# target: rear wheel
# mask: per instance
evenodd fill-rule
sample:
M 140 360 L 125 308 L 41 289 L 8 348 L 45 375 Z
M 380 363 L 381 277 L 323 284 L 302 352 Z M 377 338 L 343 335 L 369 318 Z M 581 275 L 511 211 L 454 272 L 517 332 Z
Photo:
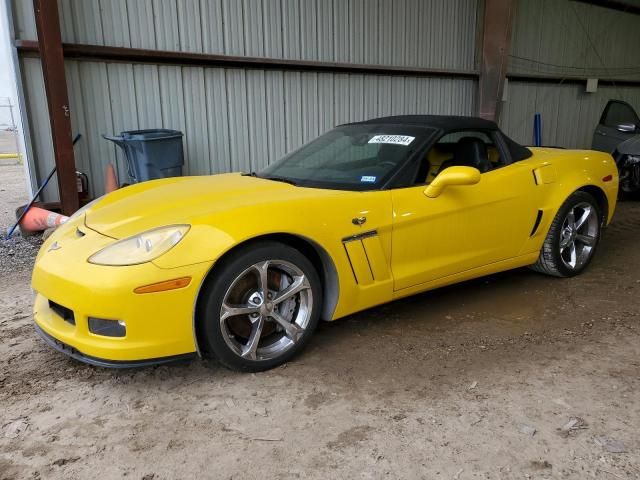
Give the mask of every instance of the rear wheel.
M 207 350 L 224 365 L 234 370 L 247 371 L 260 371 L 275 367 L 287 361 L 306 344 L 318 324 L 322 293 L 318 275 L 310 261 L 296 249 L 280 243 L 266 242 L 232 253 L 213 274 L 203 289 L 199 322 Z
M 597 202 L 593 196 L 585 192 L 579 191 L 572 194 L 563 204 L 556 215 L 550 228 L 537 261 L 532 267 L 535 271 L 559 277 L 568 277 L 576 275 L 583 271 L 592 259 L 599 241 L 603 217 Z

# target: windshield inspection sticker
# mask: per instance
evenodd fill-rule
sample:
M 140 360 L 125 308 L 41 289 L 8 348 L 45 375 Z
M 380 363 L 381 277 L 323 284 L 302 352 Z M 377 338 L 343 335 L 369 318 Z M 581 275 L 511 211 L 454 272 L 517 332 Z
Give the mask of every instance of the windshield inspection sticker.
M 364 182 L 375 183 L 377 177 L 375 176 L 361 176 L 361 180 L 359 181 Z
M 368 144 L 389 144 L 407 146 L 411 144 L 415 139 L 415 137 L 403 135 L 375 135 L 369 140 Z

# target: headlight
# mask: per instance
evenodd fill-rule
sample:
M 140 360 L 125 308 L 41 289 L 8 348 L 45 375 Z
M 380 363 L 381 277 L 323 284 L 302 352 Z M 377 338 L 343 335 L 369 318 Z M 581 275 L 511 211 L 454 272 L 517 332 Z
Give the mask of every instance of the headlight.
M 88 262 L 99 265 L 116 266 L 136 265 L 149 262 L 162 255 L 179 243 L 189 230 L 190 225 L 172 225 L 151 230 L 119 241 L 103 249 L 88 258 Z

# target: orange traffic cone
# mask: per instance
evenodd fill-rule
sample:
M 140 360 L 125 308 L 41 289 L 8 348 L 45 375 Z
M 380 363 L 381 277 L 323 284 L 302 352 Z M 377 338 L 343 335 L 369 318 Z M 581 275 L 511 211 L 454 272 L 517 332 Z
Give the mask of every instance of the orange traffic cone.
M 104 187 L 105 193 L 111 193 L 119 188 L 118 182 L 115 170 L 113 164 L 108 164 L 106 169 L 105 178 L 105 185 Z
M 36 207 L 32 207 L 27 212 L 21 220 L 19 224 L 21 232 L 28 235 L 38 231 L 41 231 L 51 227 L 55 228 L 67 221 L 69 217 L 60 214 Z

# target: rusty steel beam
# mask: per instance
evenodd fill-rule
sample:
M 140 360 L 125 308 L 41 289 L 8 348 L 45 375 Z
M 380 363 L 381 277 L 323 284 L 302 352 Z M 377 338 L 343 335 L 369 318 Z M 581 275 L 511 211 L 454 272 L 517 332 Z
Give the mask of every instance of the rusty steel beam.
M 386 65 L 375 65 L 283 59 L 260 57 L 245 57 L 214 54 L 153 50 L 125 47 L 119 47 L 66 43 L 62 45 L 65 58 L 83 60 L 99 60 L 113 62 L 160 64 L 184 66 L 220 67 L 231 68 L 246 68 L 266 70 L 284 70 L 326 72 L 412 76 L 461 78 L 478 79 L 479 72 L 475 70 L 440 69 Z M 20 40 L 15 43 L 19 54 L 23 56 L 37 56 L 39 51 L 37 42 Z
M 37 43 L 41 60 L 49 114 L 61 204 L 63 213 L 68 216 L 78 209 L 79 203 L 76 181 L 76 172 L 72 140 L 72 132 L 67 87 L 64 65 L 64 58 L 61 37 L 57 0 L 33 0 L 38 39 Z
M 478 88 L 478 115 L 482 118 L 497 121 L 500 113 L 500 102 L 507 70 L 508 58 L 510 51 L 512 24 L 515 7 L 515 0 L 486 0 L 485 5 L 483 28 L 480 73 Z

